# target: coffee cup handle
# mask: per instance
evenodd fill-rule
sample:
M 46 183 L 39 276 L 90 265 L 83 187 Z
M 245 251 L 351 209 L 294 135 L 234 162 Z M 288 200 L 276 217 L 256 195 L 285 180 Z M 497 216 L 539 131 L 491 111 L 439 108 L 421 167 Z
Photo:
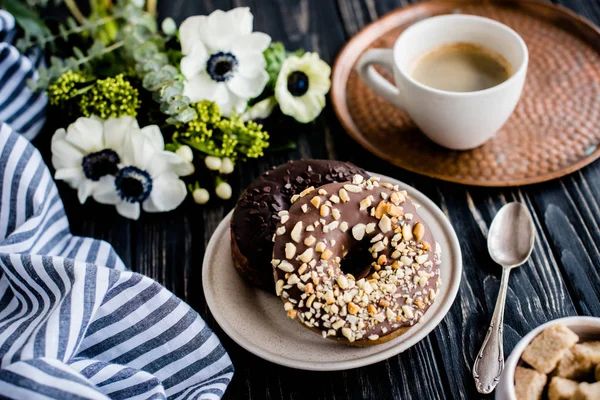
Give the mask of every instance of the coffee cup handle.
M 357 70 L 361 78 L 374 92 L 396 106 L 402 108 L 403 106 L 400 97 L 400 93 L 397 87 L 392 84 L 376 71 L 373 67 L 374 64 L 381 65 L 391 71 L 395 70 L 394 69 L 393 51 L 390 49 L 371 49 L 363 54 L 357 64 Z

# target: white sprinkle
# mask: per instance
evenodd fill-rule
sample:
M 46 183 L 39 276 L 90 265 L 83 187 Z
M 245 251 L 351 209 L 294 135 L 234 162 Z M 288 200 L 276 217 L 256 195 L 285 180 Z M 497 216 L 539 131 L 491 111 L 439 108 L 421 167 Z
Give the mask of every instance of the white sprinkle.
M 291 233 L 291 238 L 297 243 L 301 242 L 300 241 L 300 238 L 301 232 L 303 228 L 303 224 L 302 221 L 298 221 L 294 227 Z
M 299 260 L 303 262 L 310 262 L 313 257 L 313 249 L 311 248 L 307 248 L 298 258 Z
M 296 252 L 296 247 L 293 243 L 289 242 L 285 244 L 285 250 L 286 258 L 288 259 L 292 259 L 294 256 Z
M 345 190 L 349 192 L 355 193 L 359 193 L 363 190 L 358 186 L 349 184 L 345 184 L 344 187 Z
M 294 268 L 292 264 L 285 260 L 283 260 L 277 267 L 285 272 L 293 272 L 294 270 Z
M 378 225 L 382 232 L 386 233 L 392 229 L 392 226 L 390 218 L 386 215 L 383 215 Z
M 352 233 L 354 238 L 359 241 L 363 239 L 365 232 L 365 228 L 366 228 L 364 224 L 361 223 L 356 225 L 352 228 Z
M 299 283 L 300 282 L 300 278 L 295 274 L 293 274 L 288 278 L 287 283 L 290 285 L 294 285 Z
M 365 232 L 368 234 L 372 233 L 375 229 L 376 223 L 368 223 L 366 227 Z
M 277 296 L 281 296 L 282 291 L 283 289 L 284 281 L 281 279 L 279 279 L 276 283 L 276 292 Z

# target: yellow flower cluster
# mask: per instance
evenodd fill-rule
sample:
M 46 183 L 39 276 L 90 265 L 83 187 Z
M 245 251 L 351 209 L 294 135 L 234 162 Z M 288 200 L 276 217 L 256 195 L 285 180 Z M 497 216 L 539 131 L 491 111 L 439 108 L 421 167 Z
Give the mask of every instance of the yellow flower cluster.
M 261 157 L 264 150 L 268 145 L 269 134 L 262 130 L 263 126 L 252 121 L 245 122 L 235 117 L 230 119 L 222 118 L 220 110 L 216 103 L 208 101 L 201 101 L 192 105 L 197 111 L 197 117 L 192 121 L 179 127 L 173 138 L 174 141 L 184 143 L 204 153 L 218 157 L 228 157 L 235 160 Z
M 98 79 L 93 87 L 84 93 L 79 104 L 82 114 L 87 117 L 94 115 L 104 119 L 111 117 L 119 117 L 127 115 L 137 117 L 137 110 L 140 106 L 140 101 L 138 95 L 138 90 L 132 86 L 130 82 L 124 78 L 123 73 L 113 77 L 109 77 L 105 79 Z
M 54 106 L 58 106 L 62 103 L 70 100 L 79 94 L 78 90 L 75 90 L 77 86 L 83 84 L 89 80 L 83 72 L 69 70 L 60 76 L 58 79 L 48 86 L 47 92 L 50 104 Z

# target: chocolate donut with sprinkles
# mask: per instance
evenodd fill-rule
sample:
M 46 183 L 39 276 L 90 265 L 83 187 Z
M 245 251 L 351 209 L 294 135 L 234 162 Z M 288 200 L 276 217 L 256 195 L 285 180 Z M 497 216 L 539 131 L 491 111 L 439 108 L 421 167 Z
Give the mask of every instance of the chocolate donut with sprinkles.
M 311 186 L 319 186 L 330 183 L 347 181 L 357 174 L 368 177 L 367 172 L 348 162 L 329 160 L 297 160 L 288 162 L 268 171 L 253 181 L 240 197 L 235 208 L 231 221 L 232 256 L 237 271 L 248 281 L 268 291 L 275 293 L 272 268 L 270 263 L 273 251 L 272 237 L 280 220 L 279 211 L 288 210 L 291 204 L 291 198 L 296 194 Z
M 441 250 L 427 226 L 417 213 L 417 207 L 406 192 L 391 184 L 372 177 L 367 180 L 357 174 L 351 182 L 328 184 L 317 188 L 309 187 L 293 197 L 291 209 L 279 211 L 281 221 L 275 232 L 272 264 L 274 273 L 276 292 L 283 302 L 287 315 L 326 338 L 334 339 L 358 346 L 374 345 L 388 341 L 404 333 L 421 319 L 434 302 L 441 284 L 440 276 Z M 359 260 L 366 260 L 358 271 L 354 265 L 353 273 L 345 271 L 348 259 L 354 264 Z

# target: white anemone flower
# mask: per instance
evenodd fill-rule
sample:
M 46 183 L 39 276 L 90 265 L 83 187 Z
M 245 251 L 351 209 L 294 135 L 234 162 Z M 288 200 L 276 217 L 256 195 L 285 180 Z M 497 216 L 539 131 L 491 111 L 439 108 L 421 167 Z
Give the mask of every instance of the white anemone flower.
M 325 96 L 330 88 L 330 80 L 331 68 L 327 63 L 320 59 L 317 53 L 305 53 L 302 57 L 290 56 L 284 62 L 278 76 L 275 87 L 275 96 L 282 112 L 294 118 L 299 122 L 306 123 L 313 121 L 321 112 L 326 102 Z
M 122 139 L 133 126 L 137 127 L 137 122 L 132 117 L 112 118 L 104 120 L 94 117 L 90 118 L 80 117 L 66 129 L 58 129 L 53 136 L 51 141 L 52 163 L 56 170 L 55 179 L 67 182 L 72 188 L 77 189 L 79 201 L 83 204 L 96 188 L 98 183 L 102 177 L 116 174 L 119 169 L 118 165 L 121 161 Z
M 140 129 L 137 123 L 126 134 L 123 141 L 122 154 L 120 168 L 114 176 L 105 176 L 100 179 L 92 197 L 99 203 L 115 205 L 118 212 L 123 216 L 134 220 L 138 219 L 142 208 L 147 212 L 163 212 L 172 210 L 179 206 L 186 196 L 187 192 L 185 184 L 179 177 L 191 174 L 194 170 L 193 165 L 175 153 L 164 150 L 165 146 L 162 134 L 157 125 L 151 125 Z
M 217 102 L 224 116 L 229 116 L 234 112 L 238 114 L 243 113 L 247 106 L 247 101 L 260 95 L 264 89 L 269 79 L 263 54 L 271 42 L 271 37 L 264 33 L 253 32 L 253 16 L 247 7 L 239 7 L 226 12 L 217 10 L 207 16 L 195 16 L 187 18 L 181 25 L 179 31 L 183 57 L 180 64 L 181 72 L 185 76 L 184 87 L 184 95 L 189 97 L 192 102 L 207 100 Z

